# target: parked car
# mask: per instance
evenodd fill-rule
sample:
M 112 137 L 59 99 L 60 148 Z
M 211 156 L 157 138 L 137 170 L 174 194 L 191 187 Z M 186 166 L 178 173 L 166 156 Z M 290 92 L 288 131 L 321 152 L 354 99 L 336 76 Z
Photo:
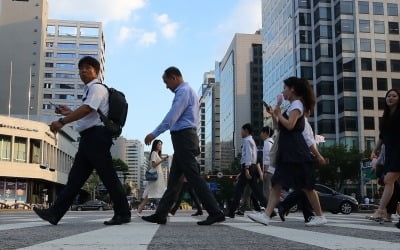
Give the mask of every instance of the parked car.
M 335 214 L 340 212 L 344 214 L 349 214 L 354 211 L 358 209 L 358 201 L 354 197 L 340 193 L 326 186 L 320 184 L 316 184 L 315 189 L 318 193 L 322 209 L 326 211 L 329 211 Z
M 106 203 L 106 202 L 98 200 L 90 200 L 82 204 L 74 205 L 72 206 L 71 210 L 81 211 L 86 210 L 98 210 L 100 211 L 107 210 L 111 209 L 111 206 Z

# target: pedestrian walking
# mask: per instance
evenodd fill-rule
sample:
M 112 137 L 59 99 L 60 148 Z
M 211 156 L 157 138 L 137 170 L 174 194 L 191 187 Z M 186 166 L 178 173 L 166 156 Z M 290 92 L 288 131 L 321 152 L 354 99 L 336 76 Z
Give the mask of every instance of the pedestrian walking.
M 235 212 L 239 205 L 245 186 L 249 185 L 253 194 L 255 195 L 256 199 L 260 202 L 261 206 L 266 207 L 267 202 L 260 185 L 258 185 L 258 180 L 262 181 L 261 180 L 262 176 L 259 172 L 257 166 L 257 148 L 254 140 L 252 136 L 252 132 L 253 130 L 251 124 L 247 123 L 242 126 L 241 134 L 243 139 L 241 159 L 241 164 L 242 168 L 234 192 L 234 196 L 227 213 L 227 217 L 234 218 L 235 216 Z
M 177 199 L 170 212 L 171 215 L 175 215 L 176 211 L 179 209 L 180 205 L 185 193 L 188 192 L 191 198 L 196 206 L 197 211 L 190 216 L 198 216 L 203 215 L 201 204 L 197 195 L 195 192 L 193 187 L 191 187 L 189 183 L 185 177 L 183 176 L 181 179 L 181 186 L 180 191 L 178 194 Z
M 384 190 L 380 202 L 379 207 L 372 216 L 372 218 L 379 221 L 383 221 L 387 216 L 387 207 L 392 197 L 394 190 L 395 182 L 399 180 L 400 176 L 400 130 L 398 129 L 400 125 L 400 113 L 399 102 L 400 90 L 396 89 L 390 89 L 385 96 L 386 101 L 380 127 L 379 140 L 371 154 L 371 159 L 376 158 L 382 144 L 385 144 L 385 158 L 383 170 L 384 174 L 383 180 L 384 184 Z
M 268 199 L 270 193 L 271 187 L 271 178 L 275 171 L 274 167 L 270 165 L 270 158 L 269 156 L 271 148 L 274 143 L 274 141 L 272 138 L 274 132 L 272 128 L 268 126 L 264 126 L 266 127 L 263 127 L 260 133 L 260 137 L 263 141 L 262 167 L 263 173 L 263 186 L 264 196 Z
M 282 93 L 285 100 L 289 100 L 290 104 L 288 108 L 285 112 L 281 113 L 280 106 L 277 106 L 274 111 L 274 115 L 279 124 L 279 131 L 277 163 L 274 175 L 271 180 L 272 184 L 272 188 L 265 213 L 247 215 L 250 219 L 261 224 L 268 225 L 274 209 L 279 202 L 281 189 L 284 187 L 304 191 L 316 214 L 305 226 L 315 226 L 325 224 L 327 221 L 322 212 L 320 205 L 318 196 L 314 189 L 315 182 L 314 171 L 309 166 L 312 164 L 313 158 L 302 134 L 305 125 L 304 112 L 310 111 L 314 108 L 315 100 L 314 92 L 306 79 L 294 77 L 290 77 L 284 81 L 284 89 Z
M 80 78 L 85 85 L 84 89 L 85 93 L 82 100 L 82 105 L 75 110 L 72 110 L 66 106 L 62 105 L 56 109 L 56 113 L 64 115 L 65 117 L 51 123 L 50 130 L 55 133 L 59 132 L 64 125 L 76 121 L 75 126 L 81 137 L 79 143 L 79 147 L 73 164 L 68 176 L 68 180 L 65 186 L 59 194 L 53 205 L 47 209 L 34 208 L 35 213 L 44 220 L 56 225 L 68 210 L 76 196 L 94 169 L 99 176 L 109 193 L 114 206 L 114 215 L 111 220 L 103 222 L 106 225 L 116 225 L 131 222 L 131 215 L 126 196 L 122 185 L 113 166 L 110 150 L 112 143 L 112 136 L 105 127 L 99 116 L 98 109 L 107 116 L 109 108 L 109 94 L 107 88 L 99 83 L 98 75 L 100 70 L 100 64 L 94 57 L 86 56 L 81 59 L 78 64 Z
M 157 207 L 155 214 L 148 216 L 143 216 L 142 219 L 149 222 L 161 224 L 165 224 L 169 212 L 176 198 L 179 191 L 179 181 L 183 174 L 194 189 L 204 207 L 209 215 L 206 220 L 197 222 L 198 225 L 210 225 L 215 223 L 224 221 L 225 217 L 223 213 L 219 208 L 217 203 L 213 195 L 209 189 L 205 181 L 200 175 L 196 156 L 200 154 L 199 141 L 197 134 L 197 129 L 199 121 L 199 100 L 194 90 L 185 82 L 179 69 L 175 67 L 169 67 L 164 72 L 162 77 L 166 87 L 172 91 L 175 95 L 171 108 L 159 126 L 145 137 L 145 144 L 148 145 L 158 136 L 169 129 L 171 132 L 171 137 L 174 150 L 174 154 L 167 186 L 167 188 Z
M 160 199 L 162 196 L 166 188 L 161 163 L 167 160 L 169 156 L 162 157 L 162 146 L 163 142 L 160 140 L 154 140 L 152 146 L 150 156 L 150 165 L 153 171 L 157 171 L 157 180 L 152 181 L 148 181 L 145 189 L 143 193 L 143 200 L 139 205 L 137 211 L 137 216 L 142 216 L 141 212 L 142 213 L 144 206 L 148 203 L 149 199 Z

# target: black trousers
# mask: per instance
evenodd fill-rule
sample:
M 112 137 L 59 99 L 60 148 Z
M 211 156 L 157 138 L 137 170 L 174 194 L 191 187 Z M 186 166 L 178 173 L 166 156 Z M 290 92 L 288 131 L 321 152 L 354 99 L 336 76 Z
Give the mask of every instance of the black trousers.
M 261 206 L 265 207 L 267 206 L 267 202 L 266 198 L 263 193 L 263 191 L 261 187 L 257 182 L 257 178 L 254 174 L 251 179 L 247 179 L 245 175 L 244 170 L 242 170 L 242 171 L 238 178 L 238 181 L 235 188 L 234 196 L 229 208 L 229 214 L 232 215 L 234 214 L 240 203 L 240 200 L 243 194 L 244 189 L 246 185 L 249 185 L 251 189 L 252 193 L 256 199 L 260 202 Z
M 114 206 L 114 213 L 117 215 L 130 215 L 130 212 L 127 199 L 122 185 L 113 166 L 110 150 L 112 143 L 112 139 L 104 127 L 100 126 L 96 126 L 85 131 L 81 136 L 77 153 L 72 167 L 69 173 L 67 184 L 59 194 L 50 211 L 61 218 L 68 210 L 76 196 L 94 169 L 95 169 L 100 178 L 107 189 Z
M 200 203 L 199 199 L 194 190 L 190 185 L 188 182 L 184 182 L 182 179 L 181 190 L 178 195 L 174 205 L 171 210 L 171 213 L 175 214 L 178 209 L 183 198 L 184 193 L 187 192 L 190 194 L 191 198 L 195 204 L 198 211 L 202 211 L 201 203 Z
M 210 216 L 218 216 L 223 215 L 213 195 L 209 189 L 204 179 L 200 176 L 198 164 L 195 157 L 199 154 L 199 140 L 196 131 L 193 129 L 186 129 L 176 132 L 171 132 L 172 143 L 174 149 L 174 153 L 168 181 L 167 188 L 157 207 L 156 213 L 159 217 L 163 218 L 167 217 L 168 213 L 176 199 L 177 195 L 180 190 L 180 178 L 184 175 L 189 183 L 194 189 L 205 209 Z
M 390 200 L 386 207 L 389 214 L 396 214 L 397 210 L 397 205 L 400 200 L 400 185 L 398 181 L 397 180 L 394 184 L 394 191 Z
M 312 216 L 314 216 L 311 205 L 309 202 L 307 197 L 303 191 L 299 190 L 294 190 L 287 195 L 283 201 L 278 204 L 282 207 L 285 212 L 290 210 L 293 206 L 297 204 L 298 208 L 302 210 L 304 219 L 307 220 Z

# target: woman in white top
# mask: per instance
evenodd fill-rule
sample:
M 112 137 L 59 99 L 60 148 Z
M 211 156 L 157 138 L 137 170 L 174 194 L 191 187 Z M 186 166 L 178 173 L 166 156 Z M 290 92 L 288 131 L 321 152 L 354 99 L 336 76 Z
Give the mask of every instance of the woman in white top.
M 148 181 L 147 185 L 143 193 L 143 201 L 139 204 L 137 212 L 140 217 L 141 213 L 144 207 L 147 203 L 149 199 L 160 199 L 165 191 L 165 183 L 161 165 L 163 161 L 167 160 L 168 156 L 162 158 L 161 156 L 162 144 L 162 140 L 155 140 L 152 145 L 150 156 L 150 163 L 151 167 L 157 171 L 158 175 L 157 180 L 153 181 Z

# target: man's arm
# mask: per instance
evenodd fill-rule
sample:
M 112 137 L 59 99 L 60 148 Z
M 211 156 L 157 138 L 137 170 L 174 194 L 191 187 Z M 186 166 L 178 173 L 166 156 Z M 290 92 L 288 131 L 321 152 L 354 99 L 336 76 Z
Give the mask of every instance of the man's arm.
M 83 105 L 81 106 L 75 110 L 70 112 L 68 115 L 61 119 L 57 121 L 52 122 L 52 123 L 50 126 L 50 130 L 53 132 L 58 132 L 65 124 L 70 123 L 74 121 L 78 120 L 84 117 L 90 113 L 93 109 L 89 106 L 87 105 Z

